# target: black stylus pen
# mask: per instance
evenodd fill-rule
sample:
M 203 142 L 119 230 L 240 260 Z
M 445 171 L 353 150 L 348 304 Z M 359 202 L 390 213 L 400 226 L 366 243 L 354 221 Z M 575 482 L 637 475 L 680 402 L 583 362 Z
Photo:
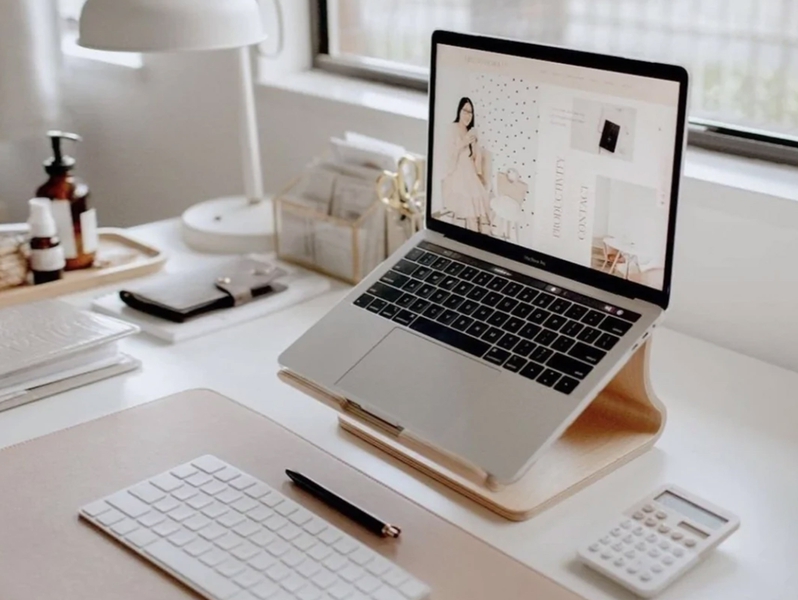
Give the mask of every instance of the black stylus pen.
M 371 532 L 382 537 L 398 538 L 402 530 L 398 527 L 384 522 L 344 499 L 303 475 L 287 469 L 285 474 L 299 487 L 315 497 L 331 508 L 348 517 Z

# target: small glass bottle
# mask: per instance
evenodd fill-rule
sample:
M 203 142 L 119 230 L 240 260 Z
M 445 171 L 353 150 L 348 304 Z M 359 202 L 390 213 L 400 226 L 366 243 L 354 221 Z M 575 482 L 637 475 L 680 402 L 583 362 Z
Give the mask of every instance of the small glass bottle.
M 51 211 L 51 201 L 47 198 L 34 198 L 29 201 L 30 212 L 29 223 L 31 236 L 30 243 L 30 267 L 33 277 L 34 285 L 52 282 L 61 279 L 65 265 L 65 257 L 57 235 L 56 224 Z
M 66 271 L 88 268 L 94 263 L 98 242 L 96 210 L 89 208 L 88 203 L 90 193 L 89 188 L 84 182 L 71 173 L 76 161 L 70 156 L 61 153 L 61 140 L 81 141 L 80 135 L 60 131 L 48 131 L 54 155 L 44 163 L 45 170 L 49 176 L 49 180 L 36 190 L 36 196 L 48 198 L 52 201 L 52 210 L 65 257 L 66 257 Z

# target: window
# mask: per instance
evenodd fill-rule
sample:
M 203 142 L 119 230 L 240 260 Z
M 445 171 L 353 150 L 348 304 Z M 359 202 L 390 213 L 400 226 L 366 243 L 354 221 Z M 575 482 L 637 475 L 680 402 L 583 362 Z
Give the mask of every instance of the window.
M 79 34 L 78 28 L 80 13 L 86 0 L 57 0 L 58 13 L 61 19 L 61 47 L 63 54 L 73 56 L 82 57 L 109 63 L 135 68 L 142 68 L 143 62 L 141 54 L 134 53 L 110 52 L 89 49 L 78 46 L 77 41 Z
M 427 74 L 430 33 L 437 28 L 468 31 L 686 65 L 691 73 L 691 143 L 796 164 L 798 163 L 798 0 L 325 0 L 321 0 L 318 13 L 319 66 L 385 78 L 394 83 L 424 87 Z

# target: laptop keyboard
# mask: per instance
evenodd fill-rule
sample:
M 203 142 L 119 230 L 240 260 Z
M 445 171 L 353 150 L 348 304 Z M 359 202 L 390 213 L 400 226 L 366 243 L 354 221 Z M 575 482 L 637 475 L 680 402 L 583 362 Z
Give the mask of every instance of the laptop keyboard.
M 401 259 L 363 294 L 354 301 L 355 305 L 450 346 L 569 395 L 640 318 L 639 314 L 602 303 L 594 299 L 427 242 L 422 242 Z

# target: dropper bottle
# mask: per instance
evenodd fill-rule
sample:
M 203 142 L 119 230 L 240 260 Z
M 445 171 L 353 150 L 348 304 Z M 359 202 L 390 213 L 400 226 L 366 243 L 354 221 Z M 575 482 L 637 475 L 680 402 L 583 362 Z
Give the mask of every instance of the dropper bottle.
M 34 198 L 29 201 L 30 212 L 29 223 L 31 237 L 30 244 L 30 268 L 32 272 L 34 285 L 52 282 L 61 279 L 66 262 L 63 251 L 57 233 L 56 224 L 51 211 L 51 201 L 47 198 Z

